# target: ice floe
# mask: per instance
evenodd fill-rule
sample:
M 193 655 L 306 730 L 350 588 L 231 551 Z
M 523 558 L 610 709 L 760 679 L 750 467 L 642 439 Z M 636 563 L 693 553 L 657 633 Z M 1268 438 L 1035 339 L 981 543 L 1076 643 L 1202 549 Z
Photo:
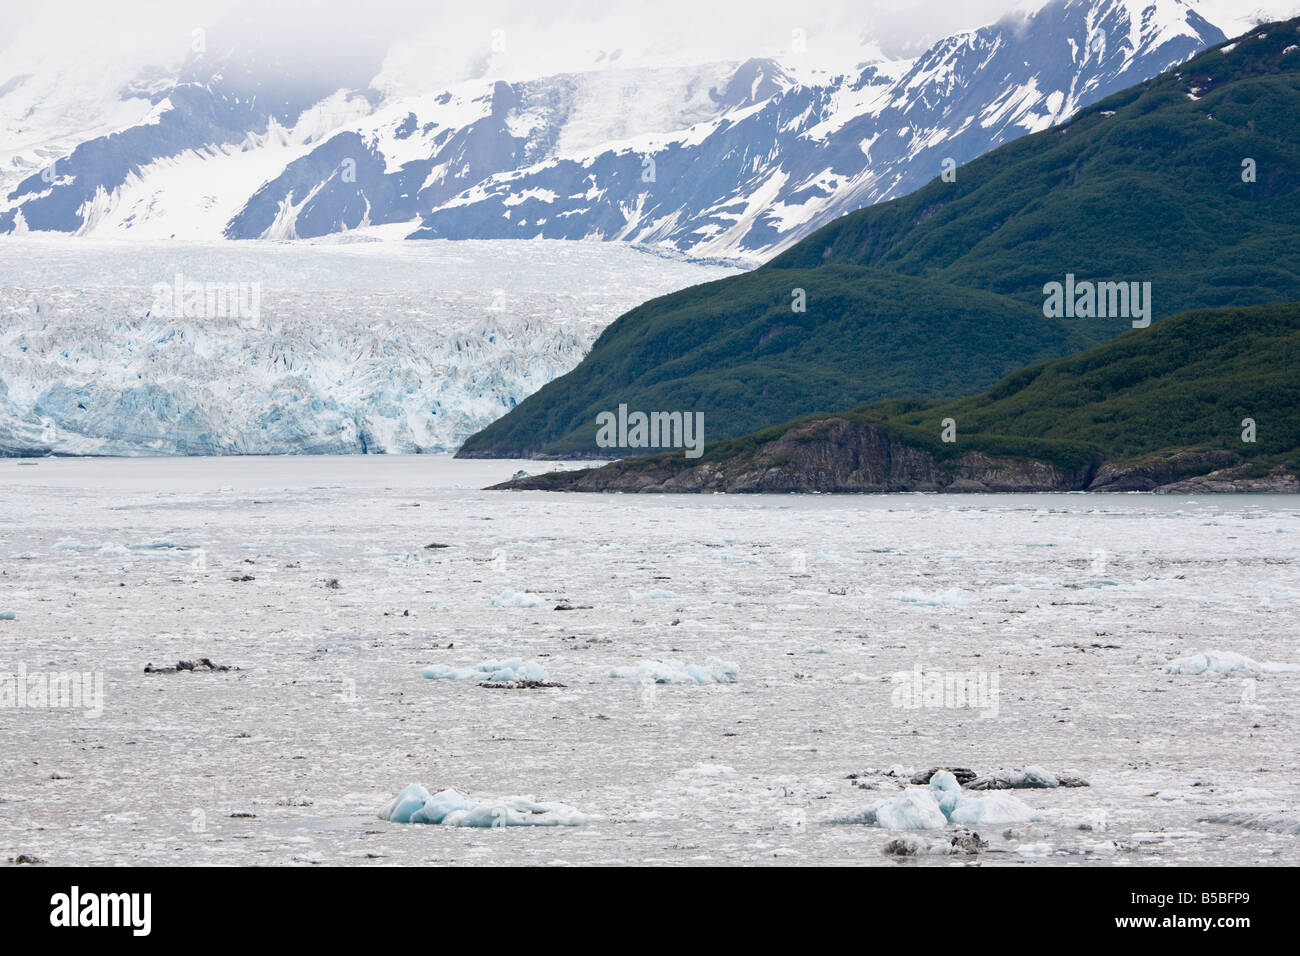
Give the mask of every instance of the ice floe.
M 531 608 L 540 606 L 543 601 L 537 596 L 506 589 L 497 596 L 491 599 L 490 604 L 495 607 L 522 608 Z
M 542 666 L 534 662 L 524 662 L 519 657 L 501 660 L 486 660 L 469 667 L 458 667 L 436 664 L 425 667 L 421 672 L 423 677 L 432 680 L 471 680 L 494 683 L 505 683 L 525 681 L 548 681 L 548 673 Z
M 927 591 L 916 589 L 891 594 L 891 599 L 920 606 L 967 606 L 978 602 L 978 597 L 961 588 L 952 588 L 933 591 Z
M 709 658 L 703 665 L 689 664 L 677 659 L 651 660 L 647 659 L 630 666 L 613 668 L 609 675 L 615 678 L 663 684 L 686 684 L 734 683 L 738 678 L 738 665 Z
M 379 815 L 380 819 L 398 823 L 417 823 L 467 827 L 554 826 L 578 826 L 588 822 L 590 817 L 574 808 L 560 803 L 538 803 L 527 797 L 515 796 L 474 801 L 452 789 L 445 789 L 434 795 L 420 784 L 410 784 Z
M 1200 818 L 1200 822 L 1235 825 L 1253 829 L 1286 834 L 1300 834 L 1300 811 L 1292 810 L 1258 812 L 1250 811 L 1238 811 L 1212 815 Z
M 1259 662 L 1236 652 L 1224 651 L 1208 651 L 1173 660 L 1164 665 L 1163 671 L 1167 674 L 1192 675 L 1213 674 L 1213 675 L 1236 674 L 1251 676 L 1277 673 L 1300 672 L 1300 664 L 1272 662 Z
M 979 797 L 964 794 L 956 778 L 945 769 L 933 774 L 928 787 L 912 787 L 859 813 L 833 819 L 832 823 L 859 824 L 889 829 L 919 830 L 942 828 L 950 822 L 971 825 L 1000 825 L 1031 822 L 1042 819 L 1040 814 L 1015 797 L 1002 793 L 992 793 Z

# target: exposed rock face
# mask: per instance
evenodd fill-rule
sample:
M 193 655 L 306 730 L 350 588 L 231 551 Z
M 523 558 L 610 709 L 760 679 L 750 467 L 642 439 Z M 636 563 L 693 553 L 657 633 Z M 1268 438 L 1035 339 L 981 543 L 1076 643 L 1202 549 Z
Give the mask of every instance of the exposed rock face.
M 1300 479 L 1293 475 L 1283 472 L 1257 477 L 1234 476 L 1231 470 L 1222 470 L 1172 483 L 1156 489 L 1159 493 L 1182 494 L 1231 492 L 1270 493 L 1300 493 Z
M 1215 451 L 1207 452 L 1175 451 L 1128 462 L 1102 464 L 1088 490 L 1101 491 L 1151 491 L 1177 482 L 1191 474 L 1202 473 L 1238 464 L 1240 457 L 1230 452 Z
M 679 453 L 614 462 L 599 469 L 533 476 L 495 486 L 501 488 L 587 491 L 768 493 L 819 492 L 840 493 L 906 491 L 1013 491 L 1074 490 L 1084 486 L 1091 470 L 1069 475 L 1042 461 L 990 457 L 980 452 L 969 452 L 954 462 L 941 466 L 928 451 L 901 443 L 874 426 L 831 417 L 795 425 L 781 435 L 731 459 L 693 464 Z
M 669 493 L 714 492 L 737 493 L 1026 492 L 1063 491 L 1155 491 L 1175 493 L 1234 492 L 1300 492 L 1298 478 L 1283 471 L 1247 477 L 1249 467 L 1233 452 L 1176 450 L 1126 462 L 1088 464 L 1070 473 L 1050 463 L 1030 458 L 994 457 L 980 451 L 969 451 L 951 460 L 939 461 L 927 450 L 905 444 L 872 424 L 830 417 L 798 423 L 771 439 L 725 459 L 694 461 L 677 452 L 616 461 L 599 468 L 527 476 L 496 485 L 495 489 Z

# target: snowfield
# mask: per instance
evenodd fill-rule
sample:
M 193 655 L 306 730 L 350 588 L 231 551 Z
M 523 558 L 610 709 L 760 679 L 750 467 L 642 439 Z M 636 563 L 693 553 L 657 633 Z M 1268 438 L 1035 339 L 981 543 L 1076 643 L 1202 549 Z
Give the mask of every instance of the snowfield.
M 53 864 L 822 863 L 851 865 L 1300 864 L 1295 742 L 1300 736 L 1300 674 L 1288 668 L 1170 673 L 1166 665 L 1195 655 L 1286 664 L 1300 663 L 1300 502 L 1293 497 L 1104 495 L 783 497 L 566 495 L 476 490 L 538 463 L 359 457 L 0 461 L 0 607 L 14 615 L 0 626 L 0 861 L 26 853 Z M 555 686 L 426 679 L 423 669 L 472 670 L 513 659 L 539 666 Z M 909 776 L 940 766 L 1023 781 L 1027 789 L 954 791 L 948 774 L 916 787 Z M 49 706 L 58 674 L 99 677 L 102 706 Z M 378 819 L 410 785 L 408 810 L 436 804 L 423 827 Z M 659 680 L 710 660 L 731 680 Z M 995 701 L 954 698 L 962 674 L 997 678 L 965 687 Z M 977 601 L 898 601 L 895 594 L 944 595 L 959 589 Z M 1090 785 L 1043 787 L 1039 777 L 1068 774 Z M 505 591 L 536 597 L 536 605 L 491 603 Z M 16 700 L 7 676 L 24 673 L 29 699 Z M 900 707 L 899 676 L 921 688 Z
M 739 271 L 611 243 L 386 241 L 377 233 L 302 242 L 128 242 L 45 236 L 0 239 L 0 454 L 161 455 L 448 452 L 546 383 L 576 366 L 605 325 L 647 299 Z M 220 298 L 216 289 L 243 283 L 243 293 Z

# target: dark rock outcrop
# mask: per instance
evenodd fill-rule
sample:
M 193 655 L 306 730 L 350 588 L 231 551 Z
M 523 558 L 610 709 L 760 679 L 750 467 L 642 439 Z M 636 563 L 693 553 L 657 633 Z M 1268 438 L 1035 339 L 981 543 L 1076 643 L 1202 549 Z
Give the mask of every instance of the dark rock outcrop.
M 1033 457 L 996 456 L 976 449 L 940 461 L 928 450 L 905 443 L 876 425 L 834 416 L 797 422 L 774 437 L 732 454 L 692 460 L 677 452 L 615 461 L 601 467 L 539 474 L 497 484 L 492 489 L 648 493 L 768 493 L 997 492 L 1152 491 L 1172 493 L 1240 492 L 1298 492 L 1300 480 L 1281 468 L 1262 474 L 1231 451 L 1175 449 L 1126 461 L 1103 462 L 1100 455 L 1073 471 Z

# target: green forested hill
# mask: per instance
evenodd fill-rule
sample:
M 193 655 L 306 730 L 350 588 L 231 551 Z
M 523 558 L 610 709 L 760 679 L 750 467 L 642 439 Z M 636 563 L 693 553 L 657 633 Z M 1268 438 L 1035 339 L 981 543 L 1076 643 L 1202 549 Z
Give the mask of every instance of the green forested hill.
M 597 470 L 556 472 L 511 483 L 524 488 L 643 491 L 781 491 L 910 490 L 908 482 L 929 482 L 919 490 L 942 490 L 942 482 L 971 477 L 997 458 L 1021 490 L 1057 490 L 1149 488 L 1216 471 L 1229 490 L 1293 490 L 1300 463 L 1300 302 L 1189 311 L 1074 355 L 1017 371 L 983 393 L 955 400 L 887 400 L 844 412 L 810 416 L 709 445 L 698 460 L 673 452 L 621 461 Z M 911 460 L 912 473 L 899 478 L 898 466 Z M 882 485 L 891 473 L 901 484 L 896 488 Z M 1252 421 L 1254 441 L 1246 441 L 1246 420 Z M 944 441 L 945 424 L 951 424 L 955 440 Z M 863 438 L 882 435 L 889 445 Z
M 855 419 L 882 424 L 948 458 L 972 449 L 1015 454 L 1019 438 L 1061 443 L 1066 466 L 1076 463 L 1069 450 L 1085 449 L 1107 460 L 1124 460 L 1167 450 L 1227 451 L 1249 460 L 1285 465 L 1300 475 L 1300 302 L 1189 311 L 1146 329 L 1134 329 L 1103 345 L 1014 373 L 983 394 L 947 401 L 877 404 L 850 413 Z M 946 417 L 956 422 L 957 442 L 940 443 L 940 422 Z M 1256 442 L 1242 442 L 1244 419 L 1256 422 Z M 1036 457 L 1044 450 L 1025 447 L 1019 451 Z

